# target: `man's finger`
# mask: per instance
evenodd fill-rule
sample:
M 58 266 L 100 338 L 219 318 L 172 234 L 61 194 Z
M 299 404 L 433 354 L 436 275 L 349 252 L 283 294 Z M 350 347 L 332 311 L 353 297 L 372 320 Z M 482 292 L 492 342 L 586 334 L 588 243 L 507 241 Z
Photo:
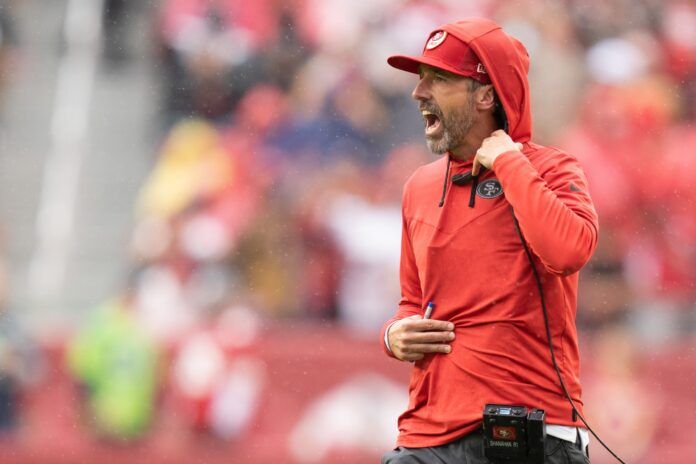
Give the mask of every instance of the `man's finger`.
M 523 150 L 523 146 L 522 143 L 518 143 L 520 142 L 514 144 L 516 145 L 516 146 L 519 151 L 522 151 Z
M 424 320 L 414 320 L 407 322 L 411 330 L 422 332 L 431 331 L 451 331 L 454 329 L 454 325 L 451 322 L 433 319 L 426 319 Z
M 414 345 L 409 345 L 408 348 L 404 348 L 404 351 L 411 354 L 420 353 L 426 354 L 427 353 L 447 353 L 451 352 L 451 346 L 443 344 L 416 344 Z
M 452 341 L 455 337 L 454 332 L 448 331 L 437 331 L 435 332 L 418 332 L 410 334 L 408 338 L 413 343 L 433 343 L 448 342 Z

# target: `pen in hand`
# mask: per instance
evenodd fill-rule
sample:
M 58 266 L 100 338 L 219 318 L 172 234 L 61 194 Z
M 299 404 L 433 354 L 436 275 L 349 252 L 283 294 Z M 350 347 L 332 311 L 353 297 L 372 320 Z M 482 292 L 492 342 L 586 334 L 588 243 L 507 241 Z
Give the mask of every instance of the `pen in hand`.
M 430 319 L 433 310 L 435 305 L 434 304 L 431 300 L 427 305 L 423 319 Z

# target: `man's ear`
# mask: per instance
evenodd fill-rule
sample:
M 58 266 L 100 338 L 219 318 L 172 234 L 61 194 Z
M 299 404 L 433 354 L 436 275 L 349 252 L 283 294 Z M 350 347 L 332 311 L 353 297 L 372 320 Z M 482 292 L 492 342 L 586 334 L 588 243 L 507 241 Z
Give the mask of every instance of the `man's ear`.
M 477 107 L 481 110 L 493 110 L 495 106 L 495 91 L 493 85 L 486 85 L 479 88 L 477 93 L 476 100 Z

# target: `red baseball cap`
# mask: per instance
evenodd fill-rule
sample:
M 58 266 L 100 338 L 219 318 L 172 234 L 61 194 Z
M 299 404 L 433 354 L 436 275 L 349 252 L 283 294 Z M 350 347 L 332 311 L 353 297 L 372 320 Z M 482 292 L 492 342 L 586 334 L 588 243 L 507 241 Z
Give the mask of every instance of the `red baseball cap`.
M 464 42 L 452 34 L 442 29 L 437 29 L 431 32 L 423 50 L 422 56 L 406 56 L 398 55 L 392 56 L 387 59 L 388 64 L 395 68 L 412 73 L 418 74 L 420 65 L 425 64 L 459 75 L 472 78 L 484 84 L 490 84 L 491 80 L 484 66 L 470 47 Z

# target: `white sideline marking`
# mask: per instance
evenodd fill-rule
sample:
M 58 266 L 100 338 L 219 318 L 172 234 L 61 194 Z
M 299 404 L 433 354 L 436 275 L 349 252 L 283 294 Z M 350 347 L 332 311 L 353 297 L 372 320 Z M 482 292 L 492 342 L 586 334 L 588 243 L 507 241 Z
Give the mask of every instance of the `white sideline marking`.
M 60 297 L 65 281 L 77 203 L 78 186 L 82 162 L 85 154 L 91 102 L 100 50 L 103 0 L 68 0 L 64 28 L 65 52 L 59 63 L 55 98 L 51 120 L 51 145 L 43 169 L 43 178 L 35 225 L 36 243 L 29 267 L 28 281 L 31 299 L 40 304 L 52 304 Z

